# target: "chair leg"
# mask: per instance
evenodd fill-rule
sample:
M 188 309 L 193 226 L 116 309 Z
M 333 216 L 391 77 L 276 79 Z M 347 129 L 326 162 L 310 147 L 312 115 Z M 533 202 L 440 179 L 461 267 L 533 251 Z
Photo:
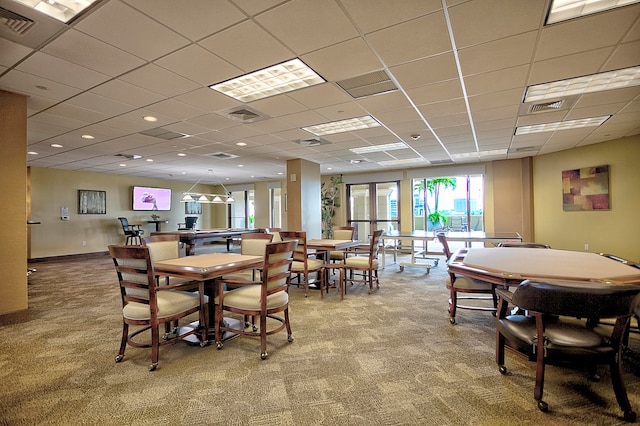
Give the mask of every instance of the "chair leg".
M 452 284 L 452 286 L 450 290 L 449 311 L 449 319 L 451 324 L 455 324 L 455 319 L 457 303 L 457 293 Z
M 159 353 L 160 340 L 159 333 L 159 326 L 160 325 L 156 324 L 151 326 L 152 341 L 151 344 L 151 354 L 152 362 L 149 367 L 149 371 L 153 371 L 158 367 Z
M 128 329 L 129 327 L 127 323 L 123 321 L 123 326 L 121 342 L 119 352 L 115 359 L 115 362 L 119 362 L 123 359 L 127 343 L 128 337 Z
M 266 328 L 267 316 L 264 310 L 260 316 L 260 332 L 261 354 L 261 359 L 265 361 L 268 357 L 268 354 L 266 346 L 267 342 L 267 332 Z

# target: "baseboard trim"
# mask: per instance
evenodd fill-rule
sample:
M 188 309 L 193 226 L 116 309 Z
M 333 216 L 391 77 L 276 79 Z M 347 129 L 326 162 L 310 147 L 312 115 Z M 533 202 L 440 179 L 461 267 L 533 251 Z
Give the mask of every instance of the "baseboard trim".
M 110 254 L 107 250 L 102 252 L 97 252 L 85 253 L 66 255 L 56 256 L 37 258 L 28 259 L 28 263 L 34 263 L 52 261 L 69 260 L 85 258 L 100 257 Z
M 25 308 L 25 310 L 16 311 L 4 314 L 0 314 L 0 326 L 9 325 L 26 322 L 29 321 L 30 317 L 29 310 Z

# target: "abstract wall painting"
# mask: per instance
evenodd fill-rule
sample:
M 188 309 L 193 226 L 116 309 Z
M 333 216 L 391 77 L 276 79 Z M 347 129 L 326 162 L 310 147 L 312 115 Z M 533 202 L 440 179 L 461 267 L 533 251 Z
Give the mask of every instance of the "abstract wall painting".
M 581 211 L 610 210 L 609 193 L 609 169 L 608 165 L 602 165 L 600 166 L 588 167 L 577 169 L 562 171 L 563 203 L 563 211 Z

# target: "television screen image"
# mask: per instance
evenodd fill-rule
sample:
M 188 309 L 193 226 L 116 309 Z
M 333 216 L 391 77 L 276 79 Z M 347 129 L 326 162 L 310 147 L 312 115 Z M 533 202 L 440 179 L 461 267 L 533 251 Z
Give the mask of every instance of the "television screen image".
M 133 186 L 133 210 L 156 211 L 169 211 L 171 208 L 171 189 L 147 187 Z

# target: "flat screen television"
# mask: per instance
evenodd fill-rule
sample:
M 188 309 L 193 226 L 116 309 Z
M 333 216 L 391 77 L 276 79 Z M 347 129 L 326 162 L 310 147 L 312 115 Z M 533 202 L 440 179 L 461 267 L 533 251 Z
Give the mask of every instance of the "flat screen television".
M 171 189 L 150 187 L 134 186 L 133 189 L 133 210 L 152 211 L 167 211 L 171 210 Z

